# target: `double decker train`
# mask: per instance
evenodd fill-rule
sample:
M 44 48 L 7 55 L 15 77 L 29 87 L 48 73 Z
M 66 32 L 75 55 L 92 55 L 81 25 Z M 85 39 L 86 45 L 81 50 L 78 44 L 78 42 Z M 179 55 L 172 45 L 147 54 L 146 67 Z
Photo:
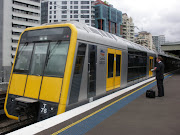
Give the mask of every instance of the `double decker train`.
M 4 109 L 6 114 L 9 118 L 17 120 L 24 116 L 33 117 L 37 122 L 59 114 L 86 103 L 91 102 L 106 95 L 126 87 L 154 76 L 154 73 L 150 70 L 155 66 L 157 54 L 163 56 L 165 65 L 165 71 L 168 72 L 180 68 L 180 59 L 175 57 L 164 54 L 160 54 L 145 47 L 126 40 L 112 34 L 78 22 L 65 22 L 61 24 L 48 24 L 36 27 L 27 28 L 21 35 L 19 40 L 15 58 L 10 77 Z

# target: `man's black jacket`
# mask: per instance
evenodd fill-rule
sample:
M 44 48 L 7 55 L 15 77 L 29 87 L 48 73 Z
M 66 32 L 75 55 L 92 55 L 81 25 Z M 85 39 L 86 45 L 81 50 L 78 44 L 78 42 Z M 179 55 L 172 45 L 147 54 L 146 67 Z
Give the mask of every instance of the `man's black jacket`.
M 164 74 L 163 76 L 164 72 L 164 64 L 162 62 L 158 62 L 160 63 L 157 63 L 156 75 L 156 79 L 164 79 Z

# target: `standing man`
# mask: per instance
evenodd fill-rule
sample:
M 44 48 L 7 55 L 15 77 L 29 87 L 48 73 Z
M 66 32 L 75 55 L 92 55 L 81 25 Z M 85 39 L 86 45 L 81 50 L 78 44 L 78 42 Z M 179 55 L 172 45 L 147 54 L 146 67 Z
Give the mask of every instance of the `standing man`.
M 158 91 L 158 97 L 160 97 L 164 96 L 164 88 L 163 84 L 164 76 L 164 64 L 162 62 L 162 57 L 160 56 L 158 56 L 156 60 L 157 62 L 157 67 L 154 68 L 154 71 L 156 71 L 156 76 Z

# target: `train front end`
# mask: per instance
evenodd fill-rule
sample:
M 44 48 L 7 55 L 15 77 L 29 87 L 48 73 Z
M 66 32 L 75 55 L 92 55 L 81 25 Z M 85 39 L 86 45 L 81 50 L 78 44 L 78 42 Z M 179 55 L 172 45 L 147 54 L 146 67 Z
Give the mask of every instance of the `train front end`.
M 22 33 L 19 41 L 17 50 L 14 62 L 12 69 L 8 87 L 7 94 L 5 102 L 4 110 L 7 116 L 12 119 L 19 120 L 26 118 L 34 118 L 34 120 L 39 121 L 50 117 L 64 112 L 66 107 L 66 103 L 69 86 L 71 72 L 72 68 L 75 49 L 77 37 L 77 31 L 74 25 L 70 24 L 56 24 L 52 25 L 47 25 L 38 27 L 28 28 Z

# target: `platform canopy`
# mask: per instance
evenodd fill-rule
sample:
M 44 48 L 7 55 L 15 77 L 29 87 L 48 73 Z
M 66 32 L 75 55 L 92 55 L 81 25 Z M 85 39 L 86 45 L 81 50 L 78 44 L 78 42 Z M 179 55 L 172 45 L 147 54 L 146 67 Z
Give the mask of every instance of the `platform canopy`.
M 161 49 L 165 52 L 170 53 L 179 57 L 180 57 L 180 41 L 178 42 L 168 42 L 162 45 L 161 44 Z

